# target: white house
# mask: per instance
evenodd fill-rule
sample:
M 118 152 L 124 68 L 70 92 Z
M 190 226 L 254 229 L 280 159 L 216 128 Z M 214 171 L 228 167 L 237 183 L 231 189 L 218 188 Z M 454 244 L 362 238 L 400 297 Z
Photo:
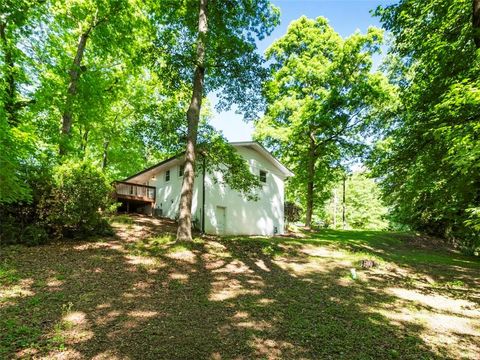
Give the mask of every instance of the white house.
M 292 172 L 283 165 L 262 146 L 256 142 L 238 142 L 230 144 L 246 159 L 251 171 L 259 176 L 262 186 L 257 192 L 258 201 L 248 200 L 238 192 L 221 182 L 220 173 L 204 173 L 198 171 L 195 178 L 192 209 L 192 216 L 195 226 L 208 234 L 231 235 L 267 235 L 282 234 L 284 230 L 284 183 L 287 178 L 293 176 Z M 173 219 L 178 218 L 180 194 L 183 176 L 183 156 L 176 156 L 159 163 L 117 183 L 117 197 L 126 203 L 127 207 L 140 207 L 161 216 Z

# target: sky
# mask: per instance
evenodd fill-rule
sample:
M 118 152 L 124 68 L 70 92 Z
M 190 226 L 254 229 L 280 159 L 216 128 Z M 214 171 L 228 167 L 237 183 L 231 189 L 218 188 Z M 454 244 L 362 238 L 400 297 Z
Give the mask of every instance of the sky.
M 393 0 L 272 0 L 272 3 L 280 9 L 281 14 L 280 23 L 270 36 L 261 41 L 257 42 L 258 49 L 262 53 L 277 39 L 285 34 L 291 21 L 295 20 L 304 15 L 310 18 L 315 18 L 319 16 L 323 16 L 329 19 L 330 24 L 342 37 L 346 37 L 358 30 L 365 33 L 369 26 L 375 26 L 380 27 L 379 20 L 370 14 L 370 10 L 374 9 L 379 5 L 387 5 L 394 2 Z M 237 114 L 233 111 L 217 113 L 215 110 L 213 116 L 211 123 L 216 129 L 221 130 L 229 141 L 250 141 L 253 131 L 253 123 L 244 123 L 242 115 Z M 208 98 L 213 106 L 216 102 L 216 96 L 211 94 Z

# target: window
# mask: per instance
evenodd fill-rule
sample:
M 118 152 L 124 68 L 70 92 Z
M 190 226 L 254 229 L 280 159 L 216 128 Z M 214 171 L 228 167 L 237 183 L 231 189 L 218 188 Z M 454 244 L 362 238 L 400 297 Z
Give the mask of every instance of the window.
M 262 170 L 260 170 L 259 174 L 260 182 L 266 183 L 267 181 L 267 172 Z
M 167 183 L 170 179 L 170 170 L 167 170 L 165 174 L 165 180 Z
M 179 168 L 179 177 L 182 177 L 184 173 L 184 165 L 180 165 Z

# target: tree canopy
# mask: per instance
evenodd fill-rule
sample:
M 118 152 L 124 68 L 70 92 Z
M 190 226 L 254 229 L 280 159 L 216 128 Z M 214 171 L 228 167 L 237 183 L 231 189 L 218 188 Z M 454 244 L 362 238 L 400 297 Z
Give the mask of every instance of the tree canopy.
M 277 155 L 293 170 L 296 175 L 289 184 L 289 199 L 303 203 L 306 208 L 306 226 L 310 226 L 312 215 L 315 208 L 321 209 L 328 198 L 332 182 L 342 173 L 342 161 L 362 151 L 364 144 L 363 139 L 376 121 L 375 114 L 381 104 L 388 100 L 390 93 L 390 88 L 385 77 L 379 72 L 372 71 L 372 55 L 379 52 L 382 41 L 382 31 L 371 27 L 366 34 L 356 33 L 344 39 L 330 26 L 325 18 L 310 19 L 302 17 L 290 24 L 286 35 L 274 42 L 266 52 L 267 59 L 271 61 L 272 78 L 264 86 L 267 108 L 264 117 L 256 123 L 256 137 L 274 150 Z
M 442 236 L 478 242 L 478 234 L 480 195 L 480 170 L 479 55 L 476 43 L 478 32 L 472 20 L 472 2 L 464 0 L 452 2 L 430 0 L 425 2 L 403 1 L 391 6 L 379 7 L 376 11 L 386 29 L 392 33 L 393 41 L 386 66 L 391 82 L 399 89 L 398 108 L 385 118 L 385 133 L 372 155 L 371 162 L 375 175 L 381 177 L 385 198 L 392 204 L 397 220 L 419 230 Z
M 263 66 L 262 56 L 256 52 L 255 38 L 261 39 L 270 33 L 278 22 L 279 12 L 268 0 L 246 1 L 232 1 L 187 0 L 176 3 L 160 3 L 158 13 L 162 15 L 159 19 L 159 30 L 157 55 L 160 52 L 160 58 L 157 62 L 158 71 L 170 77 L 172 82 L 185 84 L 191 93 L 191 100 L 186 115 L 187 125 L 184 178 L 181 192 L 177 240 L 191 240 L 191 214 L 198 129 L 203 97 L 209 93 L 216 92 L 219 98 L 218 109 L 228 110 L 234 103 L 247 119 L 257 112 L 261 100 L 260 91 L 261 84 L 267 73 Z
M 265 0 L 229 2 L 188 1 L 168 2 L 117 0 L 94 1 L 86 0 L 49 0 L 43 1 L 9 0 L 0 4 L 0 106 L 0 164 L 0 203 L 10 215 L 22 210 L 23 202 L 29 203 L 34 214 L 40 209 L 38 192 L 44 192 L 47 199 L 58 185 L 53 178 L 55 171 L 67 171 L 66 163 L 80 163 L 99 168 L 110 181 L 130 175 L 166 157 L 184 151 L 189 143 L 199 141 L 200 146 L 188 149 L 201 153 L 204 160 L 200 165 L 222 172 L 224 181 L 250 199 L 259 180 L 248 171 L 247 164 L 228 144 L 225 138 L 208 124 L 210 106 L 200 106 L 208 93 L 216 93 L 221 100 L 217 107 L 224 110 L 235 104 L 250 119 L 263 101 L 259 89 L 268 72 L 263 66 L 263 56 L 256 51 L 255 39 L 269 34 L 278 22 L 278 10 Z M 186 163 L 185 174 L 193 177 L 193 162 Z M 199 4 L 209 11 L 200 15 Z M 199 32 L 199 18 L 206 20 L 204 24 Z M 36 185 L 44 181 L 50 184 L 42 188 Z
M 221 172 L 229 187 L 254 200 L 258 179 L 222 135 L 209 124 L 212 107 L 205 98 L 214 94 L 218 112 L 234 108 L 255 123 L 255 136 L 296 174 L 287 184 L 286 197 L 293 220 L 303 213 L 307 228 L 315 218 L 329 219 L 328 203 L 339 183 L 349 172 L 349 164 L 361 160 L 369 169 L 369 178 L 355 176 L 350 180 L 349 201 L 359 210 L 351 226 L 363 227 L 382 223 L 385 208 L 377 196 L 377 184 L 394 223 L 454 240 L 468 250 L 477 247 L 480 236 L 480 65 L 480 1 L 403 0 L 374 10 L 384 29 L 371 27 L 364 33 L 358 31 L 343 39 L 323 16 L 312 20 L 304 16 L 290 23 L 285 35 L 273 42 L 264 55 L 257 52 L 258 41 L 270 35 L 279 22 L 279 10 L 267 0 L 192 0 L 172 1 L 108 0 L 5 0 L 0 3 L 0 207 L 12 219 L 28 214 L 28 221 L 42 221 L 42 201 L 61 201 L 56 196 L 63 193 L 60 178 L 71 176 L 71 185 L 85 174 L 98 174 L 104 184 L 131 174 L 172 155 L 185 152 L 185 168 L 181 194 L 178 240 L 191 240 L 191 204 L 197 154 L 202 157 L 197 166 Z M 384 47 L 389 49 L 380 68 L 375 61 Z M 110 207 L 101 193 L 95 203 Z M 67 164 L 79 164 L 74 174 Z M 384 45 L 384 30 L 391 41 Z M 82 199 L 75 197 L 70 206 Z
M 386 230 L 390 225 L 389 217 L 389 209 L 382 200 L 380 189 L 375 179 L 372 179 L 369 173 L 365 171 L 356 171 L 334 184 L 331 194 L 330 201 L 326 204 L 324 217 L 326 225 L 333 228 L 339 228 L 354 229 Z M 343 217 L 345 217 L 345 224 L 343 224 Z

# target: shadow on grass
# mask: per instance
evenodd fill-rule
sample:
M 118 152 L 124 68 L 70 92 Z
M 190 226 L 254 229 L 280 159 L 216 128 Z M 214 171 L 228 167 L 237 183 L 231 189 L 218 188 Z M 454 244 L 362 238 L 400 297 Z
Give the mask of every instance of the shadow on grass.
M 276 238 L 272 240 L 278 243 L 302 245 L 307 244 L 317 246 L 327 246 L 353 253 L 360 252 L 370 253 L 388 262 L 394 262 L 400 265 L 406 265 L 451 266 L 459 266 L 463 267 L 477 271 L 480 269 L 480 258 L 472 256 L 467 256 L 445 249 L 439 248 L 425 249 L 419 248 L 408 243 L 408 239 L 415 236 L 411 234 L 376 231 L 346 230 L 331 230 L 325 229 L 320 231 L 304 232 L 305 238 Z M 272 241 L 265 237 L 264 241 Z
M 154 241 L 65 244 L 26 248 L 4 249 L 1 260 L 15 278 L 12 283 L 1 284 L 3 290 L 0 305 L 0 358 L 38 356 L 62 354 L 68 358 L 194 359 L 309 358 L 340 358 L 349 359 L 392 358 L 411 359 L 448 357 L 448 348 L 443 355 L 432 351 L 421 338 L 422 326 L 393 322 L 368 308 L 394 303 L 396 298 L 361 284 L 344 280 L 346 269 L 337 264 L 301 269 L 309 261 L 288 247 L 288 242 L 257 240 L 230 240 L 203 240 L 179 246 L 165 241 Z M 334 233 L 326 240 L 323 234 L 319 241 L 333 241 Z

